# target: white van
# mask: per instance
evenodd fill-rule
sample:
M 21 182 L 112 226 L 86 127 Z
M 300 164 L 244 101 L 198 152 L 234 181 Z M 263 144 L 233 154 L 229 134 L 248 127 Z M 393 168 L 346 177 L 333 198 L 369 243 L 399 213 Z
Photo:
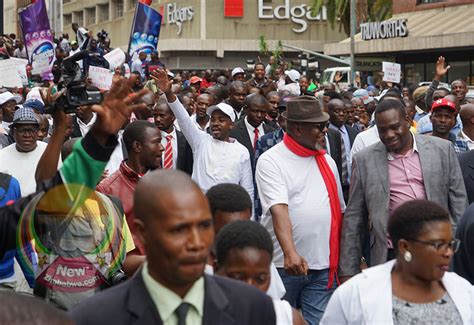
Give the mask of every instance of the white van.
M 320 83 L 323 84 L 327 83 L 331 83 L 335 84 L 336 75 L 342 75 L 342 79 L 340 80 L 338 84 L 340 89 L 348 89 L 350 85 L 350 84 L 349 80 L 353 80 L 350 77 L 350 67 L 332 67 L 334 68 L 329 68 L 325 69 L 321 77 Z

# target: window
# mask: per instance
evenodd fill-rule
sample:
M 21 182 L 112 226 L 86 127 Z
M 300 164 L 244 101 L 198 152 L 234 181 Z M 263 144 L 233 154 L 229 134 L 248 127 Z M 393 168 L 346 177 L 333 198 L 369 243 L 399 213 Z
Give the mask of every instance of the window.
M 418 5 L 423 4 L 427 4 L 434 3 L 443 2 L 446 0 L 418 0 L 417 3 Z
M 87 27 L 96 23 L 96 8 L 94 7 L 90 8 L 87 8 L 83 11 L 85 11 L 84 23 L 85 27 Z
M 106 4 L 101 4 L 97 5 L 98 13 L 98 23 L 106 21 L 110 20 L 109 19 L 109 5 L 108 3 Z
M 64 14 L 63 17 L 63 22 L 64 26 L 67 26 L 72 24 L 72 14 Z
M 470 74 L 469 76 L 470 66 L 470 62 L 468 61 L 452 61 L 448 63 L 451 67 L 448 72 L 448 75 L 449 83 L 457 79 L 460 79 L 465 80 L 469 85 Z
M 113 15 L 113 19 L 122 17 L 124 13 L 124 4 L 123 0 L 114 0 L 112 3 L 113 9 L 112 13 Z
M 76 22 L 77 23 L 81 26 L 83 26 L 84 22 L 84 16 L 83 11 L 74 11 L 73 13 L 72 22 Z
M 136 0 L 130 0 L 129 3 L 129 9 L 135 9 L 136 6 L 138 1 Z

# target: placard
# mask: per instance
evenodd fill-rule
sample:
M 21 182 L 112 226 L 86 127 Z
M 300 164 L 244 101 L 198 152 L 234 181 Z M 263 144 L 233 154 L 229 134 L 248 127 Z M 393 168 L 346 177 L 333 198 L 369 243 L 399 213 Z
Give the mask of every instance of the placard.
M 91 79 L 92 85 L 100 89 L 101 90 L 108 90 L 111 88 L 112 82 L 113 73 L 110 70 L 99 67 L 94 66 L 90 66 L 89 68 L 89 72 L 88 77 Z
M 18 87 L 20 88 L 23 86 L 22 79 L 19 74 L 18 70 L 22 66 L 18 67 L 18 62 L 16 62 L 11 59 L 5 60 L 0 60 L 0 87 L 14 88 Z M 26 74 L 26 68 L 25 71 Z
M 126 59 L 125 54 L 120 48 L 117 48 L 105 55 L 104 56 L 104 57 L 109 63 L 111 71 L 112 70 L 113 70 L 117 67 L 119 67 L 124 63 Z
M 401 65 L 396 63 L 387 62 L 383 62 L 382 65 L 382 70 L 384 74 L 383 77 L 383 81 L 389 82 L 398 83 L 400 82 L 401 74 Z

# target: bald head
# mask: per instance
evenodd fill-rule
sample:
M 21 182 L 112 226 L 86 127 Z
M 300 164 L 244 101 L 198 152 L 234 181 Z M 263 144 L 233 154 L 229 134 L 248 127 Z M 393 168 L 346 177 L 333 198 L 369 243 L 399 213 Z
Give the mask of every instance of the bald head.
M 134 195 L 134 203 L 135 215 L 143 221 L 151 217 L 162 217 L 168 200 L 175 200 L 180 201 L 185 199 L 190 201 L 182 203 L 190 206 L 196 203 L 205 200 L 207 205 L 207 199 L 201 190 L 188 174 L 178 170 L 156 170 L 145 175 L 138 183 Z
M 474 119 L 474 104 L 470 103 L 463 105 L 461 105 L 460 115 L 463 125 L 463 127 L 474 124 L 473 117 Z

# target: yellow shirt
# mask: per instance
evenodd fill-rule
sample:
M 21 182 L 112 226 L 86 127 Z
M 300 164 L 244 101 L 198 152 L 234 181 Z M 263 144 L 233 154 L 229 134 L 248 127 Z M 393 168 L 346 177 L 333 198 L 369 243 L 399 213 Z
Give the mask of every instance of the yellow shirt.
M 126 253 L 133 251 L 135 247 L 131 233 L 125 216 L 123 216 L 122 235 L 125 241 L 126 249 Z M 84 204 L 85 207 L 89 210 L 91 214 L 95 216 L 99 216 L 100 214 L 100 210 L 97 201 L 89 199 L 87 199 Z M 99 218 L 97 218 L 96 222 L 98 222 L 100 228 L 103 229 L 105 225 L 101 222 Z
M 152 299 L 156 306 L 163 324 L 164 325 L 177 325 L 178 321 L 175 311 L 183 302 L 189 303 L 191 306 L 187 314 L 186 323 L 191 325 L 202 324 L 203 311 L 204 305 L 204 277 L 202 277 L 194 283 L 193 287 L 191 288 L 183 299 L 175 293 L 162 285 L 149 275 L 147 262 L 145 262 L 141 272 L 146 287 Z

